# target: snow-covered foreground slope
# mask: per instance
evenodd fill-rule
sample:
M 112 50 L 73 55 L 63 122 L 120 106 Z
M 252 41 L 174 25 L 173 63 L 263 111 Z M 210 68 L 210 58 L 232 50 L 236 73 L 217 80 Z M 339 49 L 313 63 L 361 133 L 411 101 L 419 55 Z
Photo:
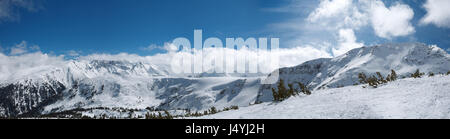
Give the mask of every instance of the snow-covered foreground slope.
M 292 97 L 282 102 L 278 103 L 268 102 L 247 107 L 240 107 L 239 110 L 227 111 L 199 118 L 258 118 L 282 118 L 280 119 L 290 118 L 380 118 L 450 118 L 450 76 L 439 76 L 434 77 L 414 78 L 401 79 L 376 88 L 363 88 L 362 85 L 339 88 L 320 90 L 314 91 L 312 95 L 308 96 L 302 96 Z

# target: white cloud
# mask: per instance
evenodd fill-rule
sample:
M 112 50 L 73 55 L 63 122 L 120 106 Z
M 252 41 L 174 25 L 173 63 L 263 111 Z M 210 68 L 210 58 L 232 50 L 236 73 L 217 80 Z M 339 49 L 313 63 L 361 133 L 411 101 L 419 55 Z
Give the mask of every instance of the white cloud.
M 171 43 L 165 43 L 164 47 L 162 48 L 168 52 L 173 52 L 177 51 L 177 47 Z
M 364 45 L 365 44 L 356 42 L 356 37 L 353 30 L 351 29 L 343 29 L 339 30 L 339 43 L 337 49 L 333 48 L 333 54 L 334 56 L 338 56 L 343 54 L 350 50 L 364 46 Z
M 142 50 L 148 51 L 152 51 L 156 49 L 161 49 L 161 47 L 157 45 L 153 44 L 149 45 L 150 46 L 139 48 Z
M 389 39 L 393 37 L 404 36 L 410 35 L 415 32 L 415 29 L 410 22 L 413 18 L 414 14 L 413 10 L 408 6 L 409 5 L 397 3 L 392 6 L 388 8 L 385 5 L 382 1 L 377 0 L 370 3 L 370 10 L 371 18 L 370 20 L 373 28 L 377 36 Z
M 11 48 L 10 56 L 11 55 L 15 55 L 22 54 L 27 52 L 27 49 L 25 47 L 18 46 Z
M 359 7 L 359 3 L 354 3 L 353 0 L 322 0 L 317 8 L 312 11 L 307 18 L 308 22 L 321 25 L 326 28 L 333 30 L 338 30 L 341 28 L 348 28 L 357 29 L 368 24 L 368 17 L 367 13 L 362 12 Z
M 30 52 L 31 51 L 38 51 L 40 50 L 39 46 L 35 45 L 28 46 L 27 42 L 26 41 L 22 41 L 22 42 L 12 47 L 10 51 L 10 55 L 18 55 Z
M 369 18 L 368 13 L 363 12 L 358 8 L 359 7 L 354 5 L 351 9 L 351 12 L 347 15 L 345 17 L 343 22 L 345 26 L 353 29 L 358 29 L 364 26 L 368 25 Z
M 329 53 L 322 49 L 318 49 L 318 48 L 314 46 L 306 45 L 306 46 L 290 48 L 281 48 L 275 52 L 280 58 L 280 67 L 286 67 L 295 66 L 307 61 L 319 58 L 330 58 L 332 57 Z
M 322 0 L 317 8 L 309 15 L 307 19 L 312 22 L 315 22 L 321 19 L 326 18 L 334 17 L 342 13 L 344 13 L 350 8 L 352 4 L 352 0 Z
M 365 44 L 361 42 L 357 42 L 357 37 L 354 33 L 365 27 L 371 27 L 374 31 L 376 36 L 387 39 L 391 39 L 395 37 L 406 36 L 414 33 L 415 29 L 411 23 L 410 23 L 413 18 L 414 14 L 413 10 L 408 5 L 397 2 L 392 5 L 393 6 L 388 7 L 380 0 L 321 0 L 319 4 L 309 15 L 306 19 L 307 23 L 305 24 L 297 24 L 299 32 L 323 32 L 323 33 L 317 37 L 321 37 L 325 41 L 330 41 L 330 38 L 324 37 L 328 34 L 333 36 L 335 40 L 334 47 L 331 48 L 334 56 L 340 55 L 352 49 L 360 47 Z M 311 26 L 322 26 L 320 27 L 311 28 Z M 294 24 L 290 24 L 284 23 L 284 25 L 296 25 Z
M 79 56 L 81 52 L 80 51 L 70 50 L 66 52 L 67 55 L 71 57 L 75 57 Z
M 414 12 L 407 4 L 395 3 L 390 7 L 386 7 L 382 0 L 360 0 L 356 1 L 350 0 L 322 0 L 317 8 L 311 12 L 307 18 L 308 22 L 321 25 L 325 28 L 336 32 L 342 29 L 347 28 L 358 30 L 362 27 L 369 25 L 374 29 L 375 33 L 378 37 L 389 39 L 396 37 L 409 35 L 415 32 L 415 29 L 410 22 L 414 16 Z
M 37 1 L 29 0 L 0 0 L 0 22 L 4 21 L 17 20 L 19 15 L 18 13 L 18 9 L 25 9 L 28 11 L 36 11 L 37 8 L 38 10 L 38 6 L 34 3 Z
M 29 78 L 33 76 L 40 76 L 39 72 L 43 72 L 48 71 L 45 69 L 54 68 L 60 68 L 64 66 L 66 62 L 62 56 L 54 56 L 46 54 L 39 52 L 32 53 L 27 53 L 22 55 L 12 56 L 8 56 L 0 53 L 0 81 L 14 81 L 14 79 Z
M 176 47 L 173 44 L 165 42 L 163 46 L 159 46 L 155 44 L 152 44 L 146 47 L 141 48 L 141 50 L 149 51 L 160 50 L 164 50 L 168 52 L 175 51 L 176 51 Z
M 427 0 L 425 4 L 422 6 L 426 9 L 427 13 L 421 20 L 421 23 L 424 24 L 433 24 L 439 27 L 441 27 L 450 28 L 450 12 L 448 8 L 450 7 L 450 0 Z

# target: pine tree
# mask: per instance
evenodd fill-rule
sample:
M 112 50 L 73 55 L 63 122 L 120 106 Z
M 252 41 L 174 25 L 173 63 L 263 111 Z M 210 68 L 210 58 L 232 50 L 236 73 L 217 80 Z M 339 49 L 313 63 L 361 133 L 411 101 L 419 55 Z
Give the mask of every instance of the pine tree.
M 148 111 L 145 115 L 145 119 L 151 119 L 151 116 L 149 112 Z
M 284 82 L 281 78 L 278 85 L 278 94 L 280 95 L 279 98 L 280 96 L 280 101 L 284 100 L 286 98 L 288 90 L 284 87 Z
M 380 72 L 376 72 L 377 75 L 379 79 L 377 80 L 378 84 L 380 84 L 387 83 L 387 82 L 381 74 Z
M 422 73 L 418 70 L 420 69 L 417 69 L 416 72 L 411 75 L 411 77 L 416 78 L 421 78 L 422 75 L 424 75 L 424 73 Z
M 154 119 L 163 119 L 162 113 L 160 112 L 158 112 L 158 116 Z
M 209 114 L 213 114 L 217 113 L 217 110 L 214 106 L 210 108 L 210 110 Z
M 393 69 L 391 70 L 390 81 L 394 81 L 398 78 L 396 73 Z
M 429 72 L 428 76 L 431 77 L 435 76 L 434 75 L 434 73 L 433 72 Z
M 373 76 L 368 78 L 367 81 L 369 85 L 375 88 L 377 88 L 378 84 L 378 80 L 373 74 Z
M 128 118 L 131 119 L 133 118 L 133 112 L 131 110 L 128 115 Z
M 279 101 L 280 99 L 279 100 L 279 95 L 277 91 L 273 88 L 271 88 L 273 95 L 274 101 Z
M 172 115 L 166 110 L 164 110 L 165 115 L 164 119 L 173 119 Z
M 278 90 L 277 92 L 274 88 L 272 88 L 273 98 L 274 96 L 274 101 L 281 101 L 288 97 L 288 91 L 284 86 L 284 82 L 281 78 L 280 81 L 279 81 L 277 86 Z
M 298 85 L 299 85 L 301 89 L 304 94 L 309 95 L 311 94 L 310 90 L 308 90 L 308 88 L 303 84 L 299 82 Z
M 288 84 L 289 89 L 287 93 L 288 96 L 295 96 L 296 94 L 292 85 L 293 84 Z
M 366 84 L 367 82 L 366 75 L 364 73 L 360 73 L 358 74 L 359 82 L 362 84 Z

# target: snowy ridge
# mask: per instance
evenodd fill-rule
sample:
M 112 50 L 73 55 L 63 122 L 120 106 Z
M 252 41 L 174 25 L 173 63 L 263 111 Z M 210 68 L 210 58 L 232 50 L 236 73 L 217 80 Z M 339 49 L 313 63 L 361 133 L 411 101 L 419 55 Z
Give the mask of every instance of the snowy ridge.
M 79 74 L 86 76 L 87 78 L 91 78 L 100 76 L 104 76 L 107 74 L 112 74 L 120 76 L 141 76 L 148 77 L 163 76 L 167 76 L 168 73 L 159 70 L 153 65 L 149 64 L 145 64 L 142 62 L 138 62 L 122 61 L 100 60 L 93 60 L 91 61 L 73 61 L 69 63 L 69 67 L 68 69 Z

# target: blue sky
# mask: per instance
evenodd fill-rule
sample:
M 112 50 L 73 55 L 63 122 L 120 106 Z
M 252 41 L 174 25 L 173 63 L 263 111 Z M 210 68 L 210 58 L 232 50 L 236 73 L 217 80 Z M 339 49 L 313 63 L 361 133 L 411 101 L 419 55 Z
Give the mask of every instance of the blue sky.
M 312 13 L 320 10 L 320 5 L 327 7 L 326 4 L 339 5 L 327 0 L 317 1 L 273 0 L 107 0 L 41 0 L 31 1 L 23 0 L 15 3 L 10 0 L 1 0 L 0 5 L 0 45 L 4 53 L 8 53 L 12 48 L 24 41 L 29 45 L 36 45 L 44 53 L 65 54 L 70 51 L 85 55 L 93 53 L 118 53 L 122 52 L 149 55 L 165 52 L 161 49 L 144 49 L 150 46 L 163 46 L 165 42 L 169 42 L 178 37 L 185 37 L 193 40 L 193 29 L 203 29 L 203 39 L 210 37 L 217 37 L 223 39 L 227 37 L 276 37 L 280 38 L 280 47 L 285 48 L 309 46 L 320 48 L 333 54 L 333 48 L 342 50 L 339 45 L 351 44 L 356 46 L 392 42 L 421 42 L 429 44 L 437 44 L 440 48 L 448 49 L 450 45 L 450 27 L 444 13 L 444 19 L 433 19 L 426 23 L 421 22 L 428 11 L 423 7 L 426 1 L 416 0 L 381 1 L 388 10 L 393 10 L 398 6 L 398 10 L 407 14 L 410 8 L 413 12 L 412 19 L 406 21 L 413 30 L 408 32 L 400 30 L 387 30 L 387 35 L 377 34 L 375 27 L 376 18 L 367 19 L 365 25 L 340 25 L 341 20 L 335 16 L 347 16 L 354 17 L 353 13 L 337 13 L 325 14 L 312 21 Z M 357 7 L 364 14 L 362 4 L 356 0 L 352 1 L 351 7 Z M 323 26 L 316 25 L 324 22 L 329 22 Z M 372 15 L 369 10 L 367 16 Z

